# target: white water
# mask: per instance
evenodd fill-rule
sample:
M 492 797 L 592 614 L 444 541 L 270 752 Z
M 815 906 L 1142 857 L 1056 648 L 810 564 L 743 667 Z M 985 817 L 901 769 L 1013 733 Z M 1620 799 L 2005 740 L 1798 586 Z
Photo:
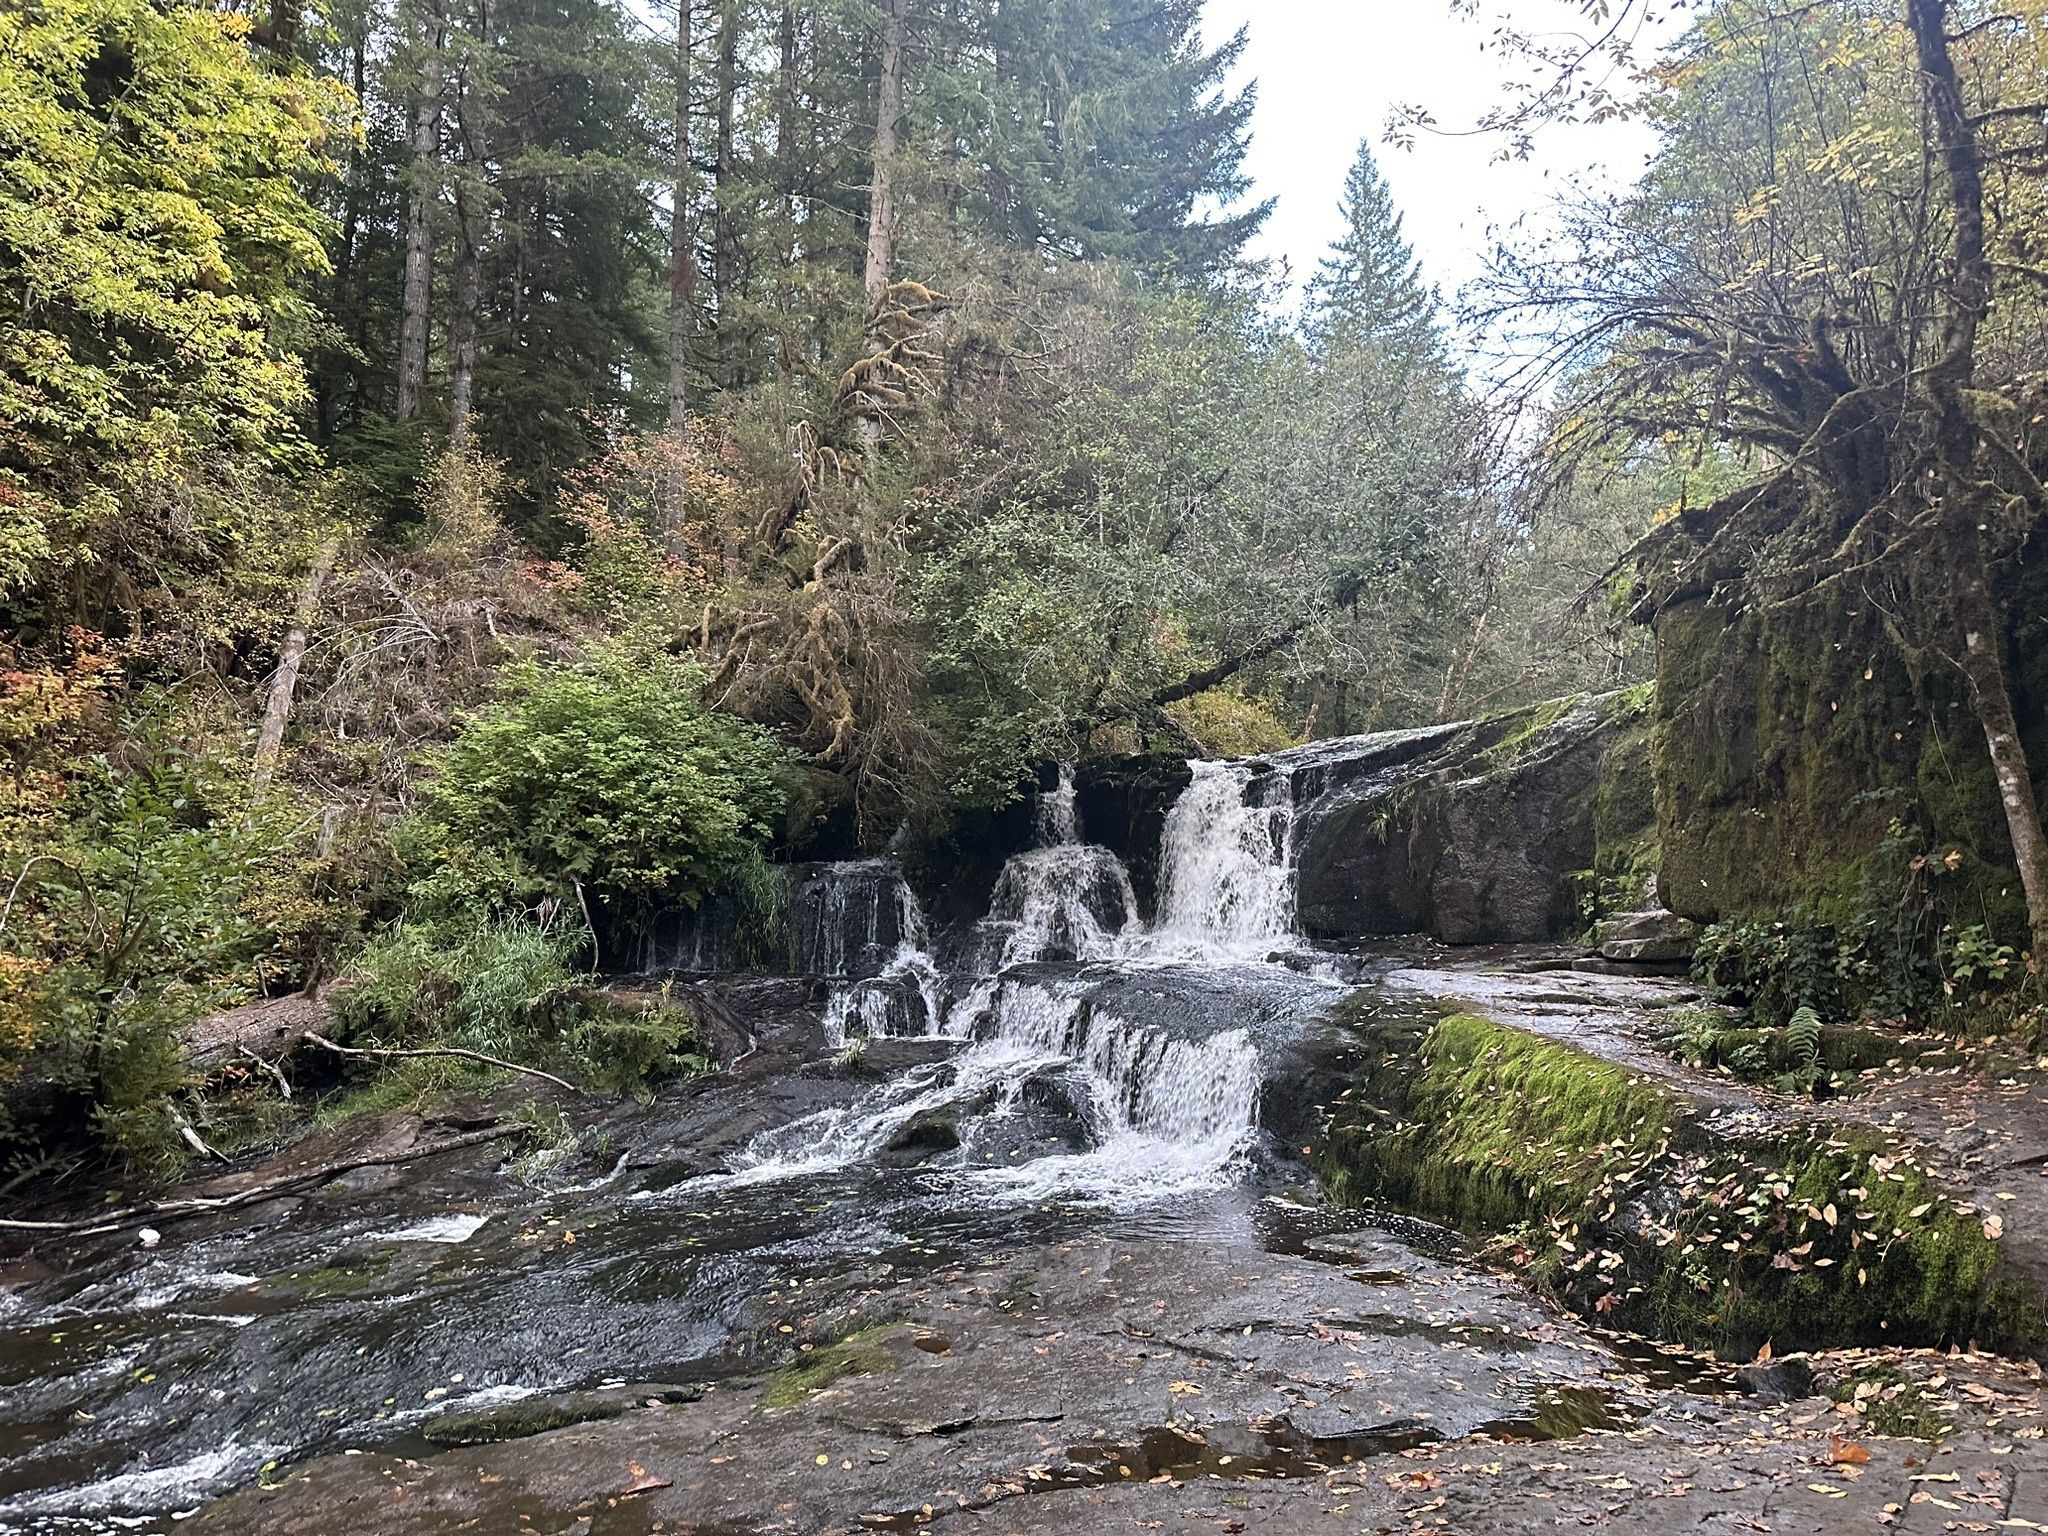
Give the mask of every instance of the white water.
M 1274 951 L 1297 948 L 1290 858 L 1293 809 L 1283 776 L 1273 775 L 1256 803 L 1246 803 L 1251 774 L 1240 764 L 1200 764 L 1164 828 L 1160 921 L 1150 930 L 1140 921 L 1128 871 L 1110 850 L 1082 842 L 1070 772 L 1037 804 L 1038 847 L 1009 861 L 974 940 L 979 978 L 956 989 L 931 954 L 927 927 L 908 888 L 890 866 L 850 865 L 840 887 L 827 886 L 819 917 L 847 914 L 849 899 L 879 902 L 894 882 L 903 943 L 880 974 L 840 986 L 827 1005 L 826 1029 L 834 1045 L 903 1036 L 966 1041 L 965 1050 L 898 1076 L 845 1105 L 825 1110 L 758 1137 L 737 1160 L 732 1176 L 750 1183 L 825 1171 L 875 1157 L 923 1118 L 994 1120 L 1022 1113 L 1026 1084 L 1056 1070 L 1076 1076 L 1085 1093 L 1088 1150 L 1037 1157 L 1018 1166 L 962 1169 L 966 1185 L 1011 1199 L 1073 1199 L 1135 1206 L 1233 1180 L 1256 1141 L 1262 1063 L 1248 1030 L 1236 1028 L 1187 1039 L 1145 1019 L 1125 1017 L 1098 999 L 1103 981 L 1133 968 L 1226 969 L 1264 962 Z M 1080 975 L 1013 973 L 1046 958 L 1090 964 Z M 814 948 L 846 975 L 847 942 L 820 932 Z M 871 942 L 881 924 L 871 911 L 862 926 Z
M 872 859 L 825 866 L 808 880 L 798 894 L 797 968 L 827 978 L 850 978 L 903 949 L 923 951 L 930 942 L 926 920 L 917 898 L 895 865 L 886 860 Z
M 1292 853 L 1294 807 L 1287 778 L 1275 772 L 1257 802 L 1250 801 L 1250 774 L 1243 763 L 1193 763 L 1193 779 L 1166 819 L 1162 848 L 1162 885 L 1159 920 L 1145 942 L 1146 953 L 1204 960 L 1261 960 L 1275 950 L 1298 948 Z
M 1049 958 L 1087 962 L 1113 958 L 1123 952 L 1127 940 L 1143 931 L 1128 869 L 1111 850 L 1081 841 L 1072 769 L 1062 766 L 1056 788 L 1039 796 L 1035 820 L 1039 846 L 1008 861 L 998 880 L 987 916 L 977 933 L 978 962 L 982 971 L 993 974 Z

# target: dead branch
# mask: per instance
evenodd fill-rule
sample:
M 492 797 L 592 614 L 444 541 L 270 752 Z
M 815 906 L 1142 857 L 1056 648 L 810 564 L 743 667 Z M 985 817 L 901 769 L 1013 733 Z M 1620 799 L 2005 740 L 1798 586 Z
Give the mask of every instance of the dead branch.
M 77 1236 L 105 1235 L 149 1220 L 174 1220 L 244 1207 L 350 1172 L 373 1167 L 394 1166 L 530 1132 L 531 1127 L 523 1123 L 503 1123 L 420 1147 L 339 1160 L 300 1171 L 230 1195 L 147 1203 L 78 1220 L 58 1222 L 0 1219 L 0 1231 Z
M 524 1066 L 463 1048 L 447 1047 L 405 1049 L 389 1048 L 353 1048 L 342 1046 L 317 1033 L 307 1032 L 305 1040 L 342 1056 L 364 1059 L 388 1059 L 455 1058 L 470 1060 L 499 1069 L 543 1079 L 576 1094 L 583 1091 L 562 1078 L 538 1069 Z

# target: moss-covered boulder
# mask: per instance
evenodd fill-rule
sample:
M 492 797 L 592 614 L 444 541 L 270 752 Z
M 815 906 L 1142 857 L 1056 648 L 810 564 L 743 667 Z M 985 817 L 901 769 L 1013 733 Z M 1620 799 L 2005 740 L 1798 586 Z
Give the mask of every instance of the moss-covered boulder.
M 1966 1343 L 2024 1353 L 2048 1338 L 2040 1279 L 2009 1264 L 1977 1214 L 1959 1209 L 1901 1147 L 1820 1120 L 1772 1120 L 1689 1090 L 1683 1079 L 1651 1076 L 1484 1018 L 1461 1014 L 1420 1032 L 1412 1023 L 1360 1021 L 1371 1039 L 1365 1066 L 1318 1150 L 1322 1177 L 1338 1198 L 1399 1209 L 1456 1227 L 1487 1243 L 1568 1306 L 1621 1327 L 1748 1356 L 1768 1340 L 1778 1349 Z

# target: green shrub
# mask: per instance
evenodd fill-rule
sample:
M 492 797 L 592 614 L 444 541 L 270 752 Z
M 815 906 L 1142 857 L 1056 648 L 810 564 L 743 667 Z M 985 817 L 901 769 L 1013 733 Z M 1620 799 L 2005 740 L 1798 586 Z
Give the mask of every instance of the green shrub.
M 693 906 L 770 837 L 787 801 L 789 753 L 766 732 L 701 704 L 702 672 L 670 658 L 604 651 L 573 667 L 521 663 L 508 670 L 501 699 L 466 718 L 455 741 L 433 761 L 434 774 L 399 839 L 410 866 L 423 872 L 413 885 L 414 904 L 432 912 L 476 908 L 496 913 L 558 908 L 574 912 L 592 903 L 640 908 L 669 900 Z
M 338 994 L 337 1015 L 346 1031 L 386 1045 L 450 1044 L 494 1055 L 517 1047 L 530 1030 L 529 1017 L 553 993 L 574 983 L 571 963 L 582 941 L 578 930 L 563 928 L 550 931 L 522 918 L 404 922 L 373 940 L 356 962 L 361 981 Z
M 524 917 L 403 923 L 372 941 L 357 961 L 360 980 L 337 994 L 338 1022 L 353 1044 L 411 1049 L 453 1047 L 556 1073 L 597 1092 L 640 1093 L 655 1081 L 710 1070 L 696 1017 L 666 994 L 637 1003 L 589 989 L 573 968 L 581 931 L 564 926 L 549 930 Z M 475 1076 L 387 1071 L 350 1105 L 378 1110 L 416 1101 L 422 1093 L 476 1082 Z M 380 1089 L 386 1079 L 403 1082 L 396 1098 Z
M 188 1088 L 180 1033 L 196 1019 L 277 985 L 295 985 L 347 923 L 316 849 L 316 819 L 284 793 L 251 791 L 246 758 L 224 746 L 194 747 L 167 716 L 125 720 L 122 752 L 90 756 L 70 765 L 51 810 L 22 833 L 0 839 L 0 898 L 10 899 L 0 937 L 0 1175 L 0 1183 L 35 1172 L 46 1180 L 108 1156 L 143 1180 L 175 1174 L 185 1158 L 172 1101 Z
M 2024 973 L 2015 949 L 1957 910 L 1968 897 L 1959 881 L 1960 855 L 1916 851 L 1917 832 L 1895 822 L 1854 893 L 1825 903 L 1796 905 L 1776 917 L 1726 921 L 1706 929 L 1695 952 L 1694 975 L 1736 1004 L 1748 1007 L 1759 1026 L 1771 1028 L 1805 1008 L 1830 1021 L 1864 1018 L 1921 1022 L 1942 1020 L 1960 1006 L 1981 1007 L 2017 985 Z

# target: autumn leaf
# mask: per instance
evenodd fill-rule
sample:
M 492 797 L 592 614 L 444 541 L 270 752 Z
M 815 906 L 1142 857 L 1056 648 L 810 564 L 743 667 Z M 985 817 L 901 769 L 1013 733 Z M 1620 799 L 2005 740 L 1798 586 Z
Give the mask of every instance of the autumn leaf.
M 673 1487 L 672 1481 L 650 1475 L 642 1465 L 633 1461 L 628 1469 L 634 1479 L 619 1493 L 618 1497 L 625 1498 L 635 1497 L 650 1492 Z

